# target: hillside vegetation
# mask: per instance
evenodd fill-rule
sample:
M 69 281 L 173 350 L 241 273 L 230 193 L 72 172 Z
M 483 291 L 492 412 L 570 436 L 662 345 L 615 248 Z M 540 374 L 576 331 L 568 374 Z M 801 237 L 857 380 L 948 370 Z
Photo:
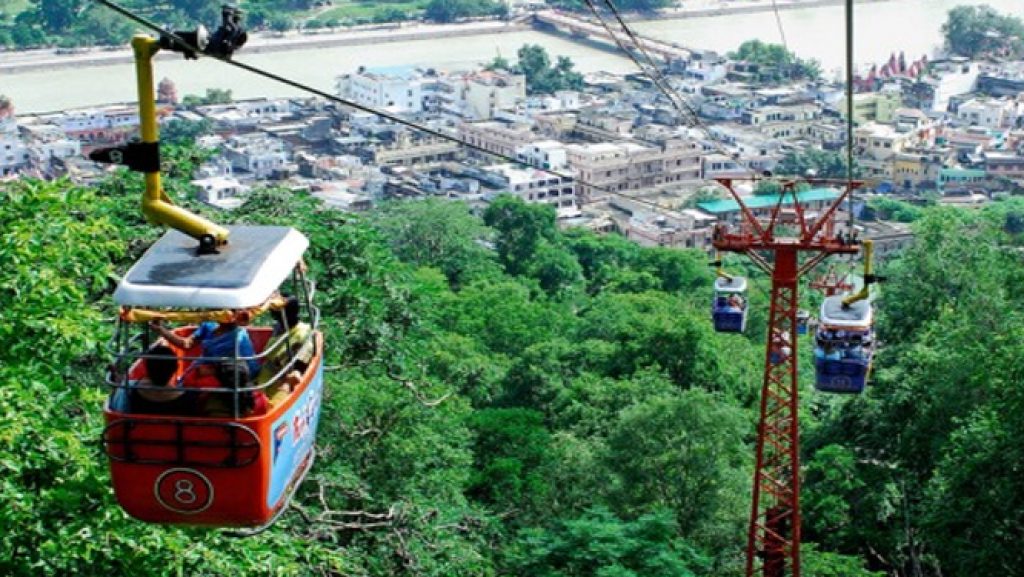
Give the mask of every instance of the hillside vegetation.
M 618 237 L 557 229 L 552 209 L 502 197 L 477 218 L 459 203 L 428 201 L 390 205 L 360 216 L 329 210 L 310 197 L 270 190 L 259 193 L 231 218 L 246 222 L 287 224 L 302 229 L 313 241 L 309 258 L 325 317 L 328 370 L 317 463 L 290 510 L 272 530 L 251 539 L 229 539 L 215 531 L 148 526 L 130 519 L 117 507 L 100 447 L 102 376 L 114 309 L 108 296 L 118 277 L 158 234 L 137 214 L 138 178 L 117 172 L 97 188 L 33 181 L 0 184 L 0 337 L 0 564 L 2 575 L 350 575 L 675 577 L 740 575 L 745 537 L 765 318 L 756 315 L 751 338 L 714 334 L 708 318 L 710 270 L 699 252 L 641 248 Z M 1024 205 L 1005 202 L 978 214 L 931 208 L 916 224 L 918 245 L 889 267 L 882 305 L 883 349 L 874 388 L 852 401 L 822 396 L 804 386 L 805 574 L 811 577 L 879 575 L 1011 575 L 1022 565 L 1024 451 L 1017 440 L 1024 429 L 1024 333 L 1019 286 L 1024 271 L 1018 251 Z M 170 192 L 178 193 L 192 160 L 188 150 L 170 151 Z M 758 310 L 766 303 L 763 284 L 751 295 Z

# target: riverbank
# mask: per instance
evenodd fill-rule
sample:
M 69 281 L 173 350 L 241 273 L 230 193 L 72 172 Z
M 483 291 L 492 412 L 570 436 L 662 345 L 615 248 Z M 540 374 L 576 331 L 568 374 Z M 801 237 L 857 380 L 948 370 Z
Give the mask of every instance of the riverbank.
M 336 32 L 278 34 L 269 32 L 262 32 L 253 36 L 243 49 L 246 54 L 259 54 L 288 51 L 347 46 L 371 45 L 433 39 L 500 34 L 530 30 L 532 26 L 526 22 L 483 21 L 466 23 L 434 25 L 417 23 L 400 25 L 383 25 L 357 30 L 348 29 Z M 11 52 L 4 53 L 0 60 L 0 73 L 12 74 L 129 63 L 133 61 L 131 49 L 115 49 L 92 48 L 75 54 L 56 54 L 53 49 Z M 182 59 L 178 54 L 164 52 L 157 55 L 158 60 Z
M 334 47 L 371 45 L 411 41 L 493 35 L 532 30 L 528 16 L 509 21 L 479 21 L 448 24 L 429 24 L 414 22 L 332 31 L 276 33 L 262 32 L 254 35 L 244 49 L 246 55 Z M 54 49 L 0 52 L 0 74 L 14 74 L 130 63 L 133 59 L 130 49 L 116 49 L 93 48 L 72 54 L 56 54 Z M 755 14 L 773 10 L 771 0 L 685 0 L 680 7 L 664 10 L 656 14 L 634 14 L 625 16 L 628 20 L 636 22 L 666 21 L 740 14 Z M 777 0 L 776 7 L 781 11 L 843 4 L 844 0 Z M 894 0 L 855 0 L 859 4 L 890 2 Z M 177 55 L 163 53 L 157 56 L 163 59 L 181 58 Z
M 753 0 L 741 3 L 734 0 L 714 0 L 698 2 L 702 7 L 688 9 L 683 1 L 684 6 L 680 8 L 666 9 L 654 15 L 640 14 L 625 15 L 623 19 L 633 22 L 646 22 L 662 20 L 671 20 L 745 14 L 753 14 L 767 12 L 775 10 L 784 11 L 809 8 L 844 5 L 846 0 L 777 0 L 773 8 L 772 0 Z M 891 2 L 895 0 L 855 0 L 855 4 L 869 4 Z

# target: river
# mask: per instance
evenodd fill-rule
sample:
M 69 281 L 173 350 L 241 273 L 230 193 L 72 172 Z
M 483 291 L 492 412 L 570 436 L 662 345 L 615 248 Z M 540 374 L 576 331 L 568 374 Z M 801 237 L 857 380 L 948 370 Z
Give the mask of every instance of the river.
M 359 66 L 427 65 L 450 69 L 468 68 L 499 55 L 514 57 L 516 50 L 526 42 L 544 45 L 550 54 L 570 56 L 581 71 L 627 72 L 635 69 L 629 60 L 604 50 L 531 30 L 499 34 L 390 43 L 373 46 L 344 46 L 236 56 L 240 60 L 333 93 L 334 77 L 354 70 Z M 11 97 L 19 113 L 41 112 L 135 100 L 133 66 L 121 64 L 0 75 L 0 93 Z M 940 28 L 949 10 L 964 0 L 892 0 L 888 2 L 857 4 L 855 20 L 855 60 L 860 64 L 883 61 L 894 51 L 905 51 L 909 59 L 932 53 L 941 43 Z M 778 43 L 781 37 L 772 12 L 765 12 L 633 23 L 638 32 L 689 46 L 727 51 L 752 38 Z M 788 46 L 801 57 L 818 59 L 828 74 L 844 65 L 844 27 L 842 6 L 829 6 L 783 10 L 781 16 Z M 203 93 L 207 88 L 230 88 L 237 98 L 298 95 L 298 91 L 214 61 L 161 60 L 157 64 L 157 78 L 169 77 L 176 83 L 179 95 Z M 988 0 L 988 4 L 1000 11 L 1024 17 L 1024 3 L 1019 0 Z

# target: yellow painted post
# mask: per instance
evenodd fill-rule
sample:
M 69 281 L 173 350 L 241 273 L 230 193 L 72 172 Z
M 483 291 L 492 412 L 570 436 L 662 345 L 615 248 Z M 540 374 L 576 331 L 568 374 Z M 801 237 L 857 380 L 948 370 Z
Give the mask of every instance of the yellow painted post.
M 862 288 L 858 292 L 843 299 L 843 305 L 848 306 L 858 301 L 868 298 L 870 293 L 870 284 L 868 280 L 873 274 L 873 240 L 864 240 L 862 242 L 864 265 L 864 280 Z
M 165 225 L 180 231 L 204 243 L 212 241 L 213 246 L 226 244 L 229 233 L 227 229 L 174 204 L 162 189 L 160 172 L 145 172 L 145 182 L 146 188 L 142 203 L 142 211 L 149 222 Z M 143 143 L 159 143 L 159 130 L 157 125 L 152 59 L 159 50 L 158 40 L 147 35 L 135 35 L 131 42 L 135 58 L 139 106 L 140 128 Z

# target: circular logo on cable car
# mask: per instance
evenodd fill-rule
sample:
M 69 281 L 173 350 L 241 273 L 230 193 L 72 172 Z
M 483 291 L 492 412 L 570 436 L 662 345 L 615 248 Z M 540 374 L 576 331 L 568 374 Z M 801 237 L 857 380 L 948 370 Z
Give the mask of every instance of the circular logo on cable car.
M 213 503 L 214 495 L 213 486 L 209 479 L 194 469 L 186 468 L 174 468 L 164 471 L 156 480 L 154 486 L 155 497 L 162 506 L 171 511 L 183 514 L 194 514 L 204 511 Z

